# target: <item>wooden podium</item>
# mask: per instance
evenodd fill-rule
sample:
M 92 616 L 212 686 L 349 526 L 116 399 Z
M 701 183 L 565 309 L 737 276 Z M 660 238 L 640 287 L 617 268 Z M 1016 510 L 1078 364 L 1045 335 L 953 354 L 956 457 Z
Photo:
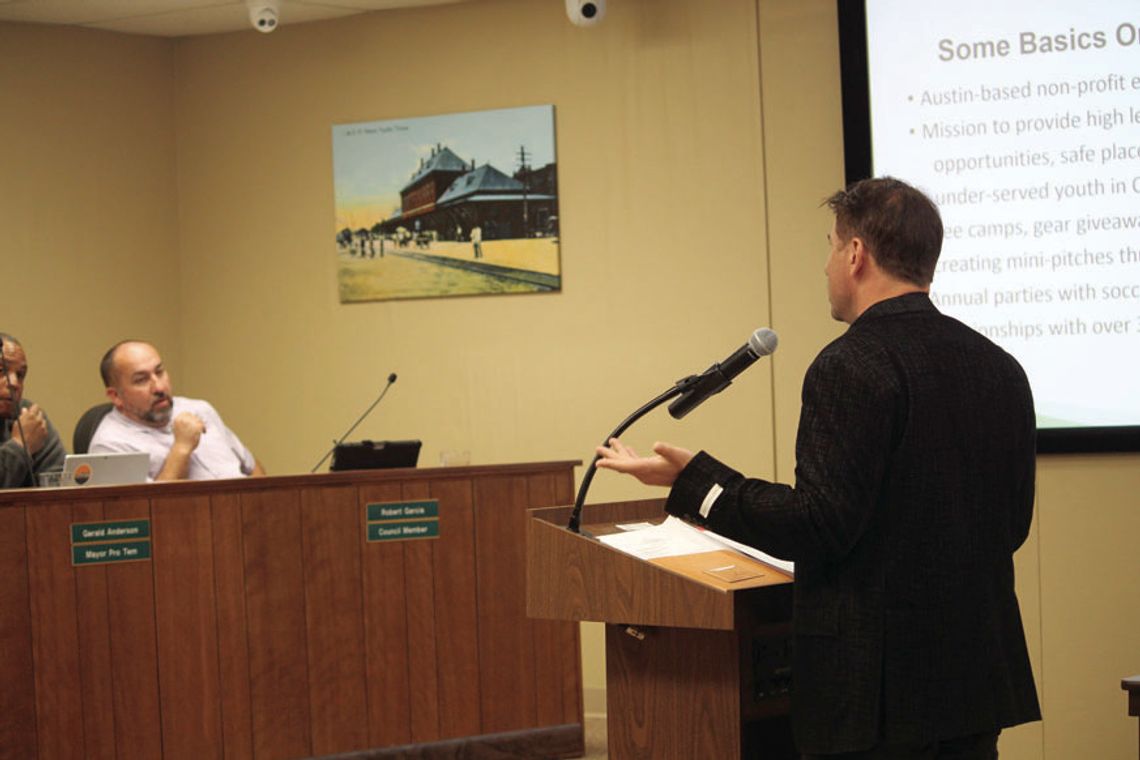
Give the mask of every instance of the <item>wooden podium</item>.
M 610 760 L 673 760 L 750 758 L 796 758 L 789 721 L 791 580 L 787 574 L 732 552 L 714 552 L 644 561 L 566 529 L 571 507 L 532 509 L 527 534 L 527 612 L 531 617 L 606 622 L 608 748 Z M 663 520 L 663 499 L 585 506 L 582 517 L 583 531 L 596 536 L 617 530 L 615 523 Z M 733 582 L 722 578 L 733 575 L 754 577 Z
M 584 748 L 578 624 L 527 619 L 524 584 L 527 508 L 571 499 L 575 461 L 471 467 L 358 471 L 327 474 L 108 487 L 0 491 L 0 758 L 296 758 L 366 751 L 368 758 L 551 757 L 580 757 Z

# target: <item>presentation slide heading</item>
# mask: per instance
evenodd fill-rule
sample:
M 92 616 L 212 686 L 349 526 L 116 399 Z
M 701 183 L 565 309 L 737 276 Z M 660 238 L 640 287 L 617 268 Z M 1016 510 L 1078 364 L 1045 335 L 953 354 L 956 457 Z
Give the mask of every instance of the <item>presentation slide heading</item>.
M 1100 50 L 1109 46 L 1110 40 L 1118 47 L 1140 47 L 1140 24 L 1122 21 L 1111 33 L 1103 30 L 1081 31 L 1071 27 L 1067 33 L 1043 34 L 1032 31 L 1024 31 L 1019 33 L 1015 42 L 1005 38 L 957 41 L 947 37 L 938 41 L 938 59 L 944 62 L 999 59 L 1015 54 L 1023 56 Z

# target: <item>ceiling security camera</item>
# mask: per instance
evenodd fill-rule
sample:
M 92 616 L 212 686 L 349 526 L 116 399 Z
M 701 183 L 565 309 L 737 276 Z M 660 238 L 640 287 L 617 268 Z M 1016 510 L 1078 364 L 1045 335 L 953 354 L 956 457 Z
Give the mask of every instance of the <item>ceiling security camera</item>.
M 278 12 L 276 3 L 269 0 L 247 2 L 251 24 L 258 32 L 269 33 L 275 30 L 278 24 Z
M 567 14 L 573 25 L 586 27 L 598 24 L 605 15 L 606 0 L 565 0 Z

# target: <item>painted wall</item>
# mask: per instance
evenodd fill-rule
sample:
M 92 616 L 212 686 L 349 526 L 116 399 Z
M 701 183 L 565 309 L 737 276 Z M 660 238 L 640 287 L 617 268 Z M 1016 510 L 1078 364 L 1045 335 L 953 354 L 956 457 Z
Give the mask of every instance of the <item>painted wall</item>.
M 681 423 L 658 412 L 627 436 L 642 449 L 658 438 L 706 448 L 755 475 L 791 477 L 800 380 L 809 360 L 841 327 L 828 319 L 822 271 L 830 215 L 817 204 L 842 183 L 836 34 L 831 0 L 722 0 L 715 7 L 681 0 L 622 0 L 593 31 L 569 26 L 558 2 L 489 0 L 290 27 L 174 41 L 0 24 L 0 138 L 0 255 L 20 268 L 2 325 L 24 338 L 34 365 L 29 391 L 68 432 L 80 411 L 99 397 L 94 365 L 106 344 L 126 335 L 150 336 L 162 346 L 181 392 L 212 399 L 272 473 L 306 472 L 378 393 L 389 371 L 401 375 L 388 397 L 353 438 L 423 438 L 422 465 L 433 466 L 445 451 L 469 451 L 472 463 L 580 459 L 631 410 L 679 378 L 725 356 L 761 324 L 781 332 L 779 352 Z M 556 294 L 340 305 L 336 299 L 330 124 L 542 103 L 555 103 L 559 154 L 564 291 Z M 1020 594 L 1047 721 L 1006 733 L 1002 758 L 1132 757 L 1136 727 L 1126 716 L 1119 678 L 1140 671 L 1140 598 L 1128 545 L 1140 531 L 1138 456 L 1042 459 L 1036 525 L 1018 560 Z M 588 709 L 601 706 L 605 660 L 598 627 L 588 625 L 583 643 Z M 602 474 L 591 495 L 597 501 L 645 495 L 635 484 Z M 68 212 L 55 212 L 64 191 Z
M 175 186 L 173 48 L 169 41 L 37 25 L 0 24 L 0 257 L 4 295 L 0 309 L 0 329 L 20 338 L 30 361 L 25 396 L 41 404 L 59 429 L 69 450 L 74 423 L 85 409 L 104 400 L 97 364 L 106 348 L 127 335 L 149 338 L 161 345 L 176 368 L 181 350 L 178 259 L 179 233 Z
M 373 399 L 391 370 L 401 377 L 378 411 L 353 434 L 362 438 L 422 438 L 424 464 L 436 464 L 441 450 L 467 450 L 475 463 L 581 458 L 630 410 L 676 380 L 737 348 L 768 316 L 754 10 L 749 2 L 724 3 L 724 13 L 710 14 L 686 2 L 613 4 L 606 24 L 593 31 L 571 27 L 557 3 L 484 2 L 354 17 L 328 24 L 282 27 L 271 36 L 233 34 L 183 41 L 176 50 L 183 321 L 187 339 L 187 380 L 209 392 L 272 471 L 305 471 Z M 336 300 L 329 124 L 545 103 L 556 104 L 564 285 L 560 294 L 394 301 L 342 306 Z M 730 422 L 742 412 L 759 421 L 740 452 L 754 462 L 772 459 L 770 381 L 760 371 L 740 381 L 735 405 L 716 403 L 681 426 L 659 426 L 660 431 L 693 439 L 736 441 Z M 620 486 L 598 479 L 599 498 Z M 254 367 L 253 372 L 226 372 L 225 367 Z

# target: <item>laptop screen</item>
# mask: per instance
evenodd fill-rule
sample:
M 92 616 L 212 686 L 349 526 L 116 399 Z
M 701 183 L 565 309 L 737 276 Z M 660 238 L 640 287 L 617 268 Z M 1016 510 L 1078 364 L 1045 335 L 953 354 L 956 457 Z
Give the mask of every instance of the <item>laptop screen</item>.
M 330 470 L 335 471 L 385 468 L 408 468 L 416 466 L 421 445 L 421 440 L 375 441 L 366 440 L 358 443 L 343 443 L 335 447 L 332 464 Z

